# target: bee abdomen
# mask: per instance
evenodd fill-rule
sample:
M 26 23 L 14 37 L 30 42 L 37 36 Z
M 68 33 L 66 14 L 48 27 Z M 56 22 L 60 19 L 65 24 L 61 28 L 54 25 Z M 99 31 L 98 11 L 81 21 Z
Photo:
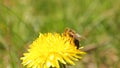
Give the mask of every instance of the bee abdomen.
M 79 48 L 79 40 L 75 39 L 74 38 L 74 43 L 77 48 L 78 50 Z

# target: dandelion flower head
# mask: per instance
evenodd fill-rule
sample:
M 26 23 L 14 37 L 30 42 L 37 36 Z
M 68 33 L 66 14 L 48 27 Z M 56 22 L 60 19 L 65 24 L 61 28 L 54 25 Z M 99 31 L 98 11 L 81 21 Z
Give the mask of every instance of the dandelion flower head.
M 34 41 L 33 42 L 30 46 L 28 50 L 28 52 L 23 54 L 23 57 L 21 57 L 22 63 L 22 64 L 28 68 L 48 68 L 53 67 L 60 68 L 59 62 L 63 64 L 68 64 L 66 63 L 73 65 L 75 65 L 74 61 L 76 61 L 82 58 L 80 57 L 84 54 L 86 53 L 82 51 L 76 48 L 77 47 L 73 44 L 72 40 L 73 42 L 73 39 L 67 36 L 62 35 L 64 34 L 54 33 L 46 33 L 44 34 L 40 33 L 39 37 Z

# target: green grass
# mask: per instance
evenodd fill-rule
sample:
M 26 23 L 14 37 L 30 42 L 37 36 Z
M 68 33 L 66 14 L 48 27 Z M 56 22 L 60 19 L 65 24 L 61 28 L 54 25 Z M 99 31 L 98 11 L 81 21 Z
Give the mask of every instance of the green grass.
M 0 0 L 0 68 L 23 68 L 23 67 L 19 58 L 21 57 L 23 52 L 25 52 L 30 43 L 36 38 L 37 38 L 40 32 L 44 33 L 49 32 L 59 32 L 59 33 L 63 32 L 66 27 L 69 27 L 75 30 L 81 35 L 86 37 L 81 43 L 83 47 L 84 45 L 86 49 L 88 47 L 91 45 L 97 46 L 100 45 L 104 45 L 88 53 L 81 61 L 77 62 L 75 66 L 69 66 L 69 68 L 116 68 L 120 68 L 120 40 L 120 10 L 119 5 L 120 7 L 120 1 L 118 0 Z

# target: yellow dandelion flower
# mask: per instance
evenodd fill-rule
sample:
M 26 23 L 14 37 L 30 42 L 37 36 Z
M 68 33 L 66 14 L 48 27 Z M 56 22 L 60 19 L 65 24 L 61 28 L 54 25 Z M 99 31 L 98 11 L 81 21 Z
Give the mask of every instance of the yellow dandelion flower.
M 74 65 L 76 64 L 72 61 L 78 61 L 76 60 L 81 59 L 81 55 L 85 54 L 85 53 L 77 49 L 75 45 L 70 42 L 73 40 L 73 39 L 67 36 L 65 36 L 62 34 L 63 35 L 56 33 L 46 33 L 44 34 L 40 34 L 38 38 L 34 41 L 33 42 L 30 46 L 30 49 L 29 47 L 28 52 L 23 54 L 24 56 L 25 57 L 21 57 L 22 63 L 22 64 L 28 68 L 48 68 L 53 67 L 60 68 L 59 62 L 63 64 L 67 64 L 68 63 Z

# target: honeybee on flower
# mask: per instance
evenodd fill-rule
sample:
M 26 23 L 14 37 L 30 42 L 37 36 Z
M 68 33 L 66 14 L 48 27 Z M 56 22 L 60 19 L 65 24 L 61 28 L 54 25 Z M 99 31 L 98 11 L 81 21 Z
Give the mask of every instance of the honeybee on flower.
M 23 57 L 21 57 L 22 63 L 22 64 L 28 68 L 49 68 L 53 67 L 57 68 L 61 68 L 60 65 L 60 64 L 64 64 L 64 65 L 68 64 L 75 65 L 74 61 L 76 61 L 82 58 L 82 54 L 83 55 L 86 53 L 78 49 L 80 47 L 76 46 L 76 42 L 73 41 L 77 39 L 74 37 L 68 36 L 71 35 L 66 32 L 68 31 L 63 32 L 62 34 L 58 33 L 43 33 L 45 34 L 40 33 L 39 37 L 35 40 L 33 42 L 30 46 L 26 53 L 23 54 Z

